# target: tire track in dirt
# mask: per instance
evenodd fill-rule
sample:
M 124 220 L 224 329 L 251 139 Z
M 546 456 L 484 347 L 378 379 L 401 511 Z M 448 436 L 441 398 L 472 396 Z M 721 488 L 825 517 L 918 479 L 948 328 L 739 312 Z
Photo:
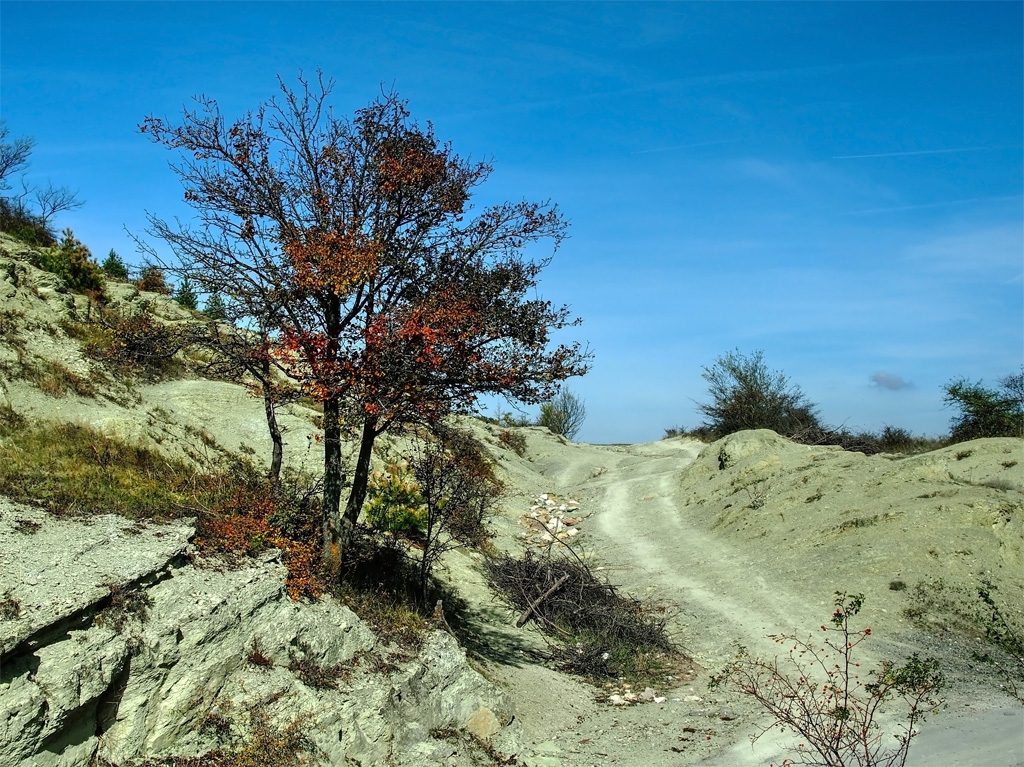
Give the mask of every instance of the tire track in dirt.
M 773 651 L 776 647 L 767 634 L 808 630 L 818 624 L 829 607 L 808 603 L 790 587 L 769 580 L 741 550 L 710 536 L 690 522 L 676 494 L 680 472 L 694 460 L 701 446 L 683 443 L 671 454 L 644 457 L 643 463 L 622 462 L 602 476 L 603 495 L 594 501 L 596 512 L 589 530 L 604 563 L 631 567 L 619 574 L 627 589 L 639 595 L 652 586 L 656 594 L 680 605 L 681 619 L 682 642 L 702 665 L 718 664 L 731 655 L 735 642 L 757 650 Z
M 537 449 L 520 475 L 525 498 L 536 492 L 551 492 L 581 500 L 580 546 L 624 591 L 642 597 L 649 593 L 675 601 L 683 611 L 672 627 L 678 629 L 677 640 L 707 671 L 718 671 L 731 656 L 737 641 L 762 658 L 786 653 L 766 636 L 779 633 L 814 634 L 833 609 L 828 581 L 836 578 L 838 564 L 829 548 L 778 549 L 787 544 L 788 533 L 754 540 L 713 526 L 708 504 L 683 505 L 694 491 L 681 492 L 681 479 L 704 445 L 673 440 L 629 446 L 565 445 L 555 449 L 538 440 Z M 707 691 L 703 677 L 669 691 L 666 705 L 619 708 L 599 705 L 581 713 L 577 724 L 564 720 L 560 731 L 538 724 L 531 740 L 559 754 L 546 763 L 577 767 L 640 767 L 759 767 L 788 757 L 793 736 L 774 729 L 752 747 L 747 736 L 766 724 L 750 701 L 731 691 Z M 973 686 L 955 691 L 953 705 L 925 727 L 907 762 L 915 767 L 1024 767 L 1020 706 L 1009 704 L 997 691 Z M 918 649 L 909 631 L 865 648 L 861 661 L 874 666 L 879 658 Z M 524 706 L 549 707 L 551 685 L 523 678 L 530 695 L 516 697 Z M 793 556 L 803 553 L 802 567 L 793 567 Z M 694 727 L 703 737 L 689 739 Z M 718 714 L 730 711 L 730 722 Z

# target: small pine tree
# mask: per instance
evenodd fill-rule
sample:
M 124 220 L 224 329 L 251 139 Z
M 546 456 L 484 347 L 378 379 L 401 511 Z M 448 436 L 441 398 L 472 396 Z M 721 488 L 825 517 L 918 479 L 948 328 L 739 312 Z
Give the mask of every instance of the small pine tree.
M 66 282 L 69 289 L 78 292 L 91 292 L 102 294 L 104 286 L 103 275 L 98 264 L 93 260 L 89 248 L 76 238 L 71 229 L 64 229 L 58 247 L 41 251 L 33 260 L 36 266 L 59 276 Z
M 206 301 L 204 307 L 203 311 L 210 319 L 217 320 L 224 320 L 227 316 L 227 308 L 223 299 L 219 293 L 212 293 Z
M 102 270 L 109 279 L 124 282 L 128 281 L 128 271 L 127 266 L 115 250 L 111 249 L 108 255 L 101 265 Z
M 181 306 L 194 311 L 198 309 L 198 297 L 189 279 L 185 277 L 178 286 L 173 299 Z

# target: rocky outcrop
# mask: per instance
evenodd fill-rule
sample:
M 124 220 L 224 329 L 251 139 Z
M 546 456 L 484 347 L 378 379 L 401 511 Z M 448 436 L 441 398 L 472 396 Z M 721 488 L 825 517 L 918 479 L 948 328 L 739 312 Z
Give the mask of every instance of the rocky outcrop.
M 382 645 L 353 612 L 329 598 L 316 603 L 291 602 L 284 588 L 284 569 L 272 551 L 263 559 L 229 567 L 195 560 L 188 541 L 193 531 L 186 522 L 146 527 L 115 516 L 70 521 L 0 500 L 0 764 L 21 767 L 72 767 L 101 758 L 118 765 L 149 756 L 200 754 L 216 746 L 225 726 L 245 732 L 246 714 L 254 710 L 280 728 L 298 720 L 330 764 L 459 764 L 459 746 L 430 737 L 439 730 L 468 730 L 514 751 L 516 726 L 504 695 L 468 665 L 463 651 L 449 634 L 433 633 L 414 658 Z M 295 665 L 324 670 L 330 678 L 324 686 L 301 680 Z
M 382 645 L 356 615 L 330 598 L 314 604 L 292 602 L 284 590 L 284 569 L 273 552 L 262 560 L 219 565 L 194 557 L 191 524 L 141 525 L 114 515 L 65 520 L 0 499 L 0 767 L 67 767 L 106 762 L 117 765 L 148 757 L 201 754 L 234 737 L 244 739 L 255 717 L 277 730 L 298 722 L 329 764 L 459 764 L 468 741 L 450 742 L 430 735 L 468 732 L 505 750 L 515 750 L 517 725 L 504 695 L 470 667 L 454 638 L 442 632 L 429 637 L 415 655 Z M 170 458 L 194 460 L 204 466 L 228 450 L 263 460 L 271 453 L 263 406 L 244 386 L 197 377 L 155 381 L 126 381 L 83 352 L 81 321 L 96 317 L 87 297 L 69 292 L 61 278 L 32 266 L 32 249 L 0 233 L 0 405 L 32 421 L 85 424 L 121 441 L 148 446 Z M 278 409 L 278 421 L 286 440 L 285 466 L 318 472 L 324 459 L 314 448 L 319 414 L 294 402 Z M 106 289 L 106 310 L 132 315 L 143 306 L 167 325 L 194 322 L 195 316 L 168 298 L 111 280 Z

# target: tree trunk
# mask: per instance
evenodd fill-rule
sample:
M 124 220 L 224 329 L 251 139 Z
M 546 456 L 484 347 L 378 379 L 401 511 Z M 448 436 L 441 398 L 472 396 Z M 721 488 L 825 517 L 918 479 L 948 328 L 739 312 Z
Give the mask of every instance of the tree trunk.
M 371 463 L 372 450 L 377 434 L 378 417 L 366 417 L 362 432 L 359 453 L 353 477 L 353 481 L 344 515 L 347 526 L 353 526 L 357 521 L 366 496 Z
M 273 392 L 269 359 L 265 359 L 262 364 L 262 371 L 263 375 L 262 386 L 265 409 L 268 426 L 273 445 L 271 465 L 268 474 L 269 479 L 275 484 L 279 483 L 283 456 L 283 438 L 276 417 L 276 411 Z
M 348 541 L 348 532 L 340 512 L 342 488 L 344 483 L 341 450 L 341 398 L 336 394 L 323 402 L 324 451 L 325 455 L 323 500 L 324 504 L 323 559 L 329 573 L 337 574 L 340 570 L 342 553 Z M 341 303 L 335 296 L 327 307 L 326 316 L 327 343 L 326 358 L 333 361 L 338 359 L 339 348 Z
M 436 538 L 431 510 L 431 505 L 428 501 L 427 506 L 427 526 L 424 545 L 420 565 L 420 591 L 422 603 L 426 606 L 428 595 L 428 583 L 434 555 L 434 545 Z
M 344 481 L 341 456 L 341 429 L 339 417 L 340 403 L 336 397 L 324 402 L 324 447 L 325 457 L 323 525 L 323 560 L 330 570 L 334 570 L 340 566 L 343 547 L 346 542 L 345 527 L 340 511 L 342 488 Z

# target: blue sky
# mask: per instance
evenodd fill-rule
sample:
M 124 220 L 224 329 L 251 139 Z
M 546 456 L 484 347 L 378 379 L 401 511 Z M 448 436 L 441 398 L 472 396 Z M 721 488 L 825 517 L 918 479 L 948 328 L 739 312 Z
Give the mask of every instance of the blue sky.
M 942 407 L 941 385 L 958 375 L 993 383 L 1024 362 L 1024 235 L 1022 3 L 482 3 L 12 2 L 0 1 L 0 112 L 14 136 L 31 135 L 37 142 L 27 180 L 75 187 L 87 204 L 59 218 L 101 258 L 111 249 L 137 259 L 125 229 L 142 234 L 147 210 L 166 218 L 189 215 L 166 153 L 136 129 L 146 115 L 175 117 L 196 93 L 216 98 L 225 114 L 235 117 L 276 93 L 276 80 L 321 68 L 338 82 L 330 103 L 346 116 L 391 86 L 463 156 L 494 158 L 495 172 L 477 200 L 553 199 L 571 221 L 571 234 L 544 275 L 541 292 L 585 319 L 570 335 L 588 343 L 595 355 L 592 373 L 570 385 L 587 403 L 588 419 L 578 438 L 598 443 L 659 439 L 665 427 L 699 423 L 694 403 L 705 395 L 700 369 L 731 349 L 763 350 L 768 364 L 787 373 L 820 408 L 825 422 L 875 430 L 888 423 L 931 435 L 946 432 L 951 412 Z

